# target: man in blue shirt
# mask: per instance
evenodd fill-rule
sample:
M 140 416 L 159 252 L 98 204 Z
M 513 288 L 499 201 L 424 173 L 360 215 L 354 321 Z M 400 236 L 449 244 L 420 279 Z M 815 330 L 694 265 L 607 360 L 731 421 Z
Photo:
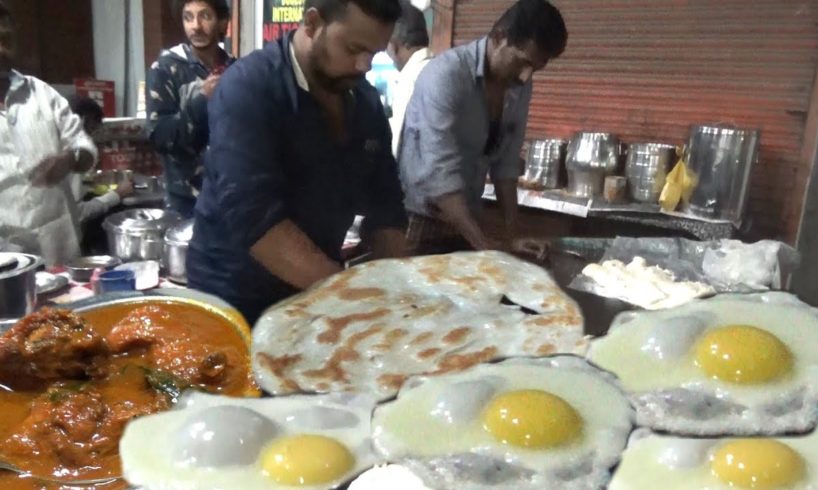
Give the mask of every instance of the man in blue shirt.
M 238 61 L 225 73 L 210 103 L 210 147 L 206 157 L 204 185 L 196 207 L 194 231 L 188 254 L 187 270 L 190 287 L 218 295 L 235 306 L 253 323 L 266 307 L 341 270 L 341 246 L 356 213 L 364 216 L 363 233 L 370 238 L 376 258 L 404 255 L 406 218 L 396 163 L 390 149 L 391 135 L 377 91 L 364 80 L 374 54 L 385 49 L 400 11 L 399 0 L 306 0 L 303 24 L 293 33 Z
M 483 249 L 499 247 L 478 227 L 478 217 L 487 174 L 491 177 L 506 224 L 506 247 L 514 236 L 517 213 L 516 181 L 523 168 L 520 154 L 525 135 L 532 90 L 532 75 L 564 51 L 568 33 L 560 12 L 546 0 L 519 0 L 503 14 L 486 37 L 444 52 L 428 63 L 418 78 L 407 109 L 398 157 L 402 179 L 407 197 L 406 208 L 409 213 L 408 246 L 411 254 L 444 253 L 466 248 Z

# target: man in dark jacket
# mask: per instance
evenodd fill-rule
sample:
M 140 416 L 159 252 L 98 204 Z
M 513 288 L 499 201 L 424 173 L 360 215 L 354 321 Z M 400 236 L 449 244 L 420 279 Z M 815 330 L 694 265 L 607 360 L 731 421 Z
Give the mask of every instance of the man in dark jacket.
M 150 69 L 146 91 L 148 127 L 151 141 L 156 150 L 163 156 L 167 189 L 166 199 L 168 207 L 188 218 L 192 217 L 201 178 L 202 167 L 201 156 L 208 142 L 207 102 L 219 82 L 222 73 L 234 60 L 219 45 L 226 35 L 230 14 L 226 0 L 181 0 L 179 4 L 184 27 L 188 42 L 164 51 Z
M 363 233 L 370 238 L 376 258 L 400 256 L 405 251 L 404 229 L 406 220 L 397 166 L 390 147 L 391 135 L 377 91 L 364 78 L 376 53 L 385 49 L 400 11 L 398 0 L 306 0 L 303 24 L 293 33 L 239 60 L 227 73 L 213 97 L 210 108 L 211 138 L 202 193 L 197 205 L 194 232 L 187 256 L 188 286 L 215 294 L 237 307 L 253 323 L 266 307 L 341 270 L 341 248 L 347 231 L 356 215 L 364 215 Z

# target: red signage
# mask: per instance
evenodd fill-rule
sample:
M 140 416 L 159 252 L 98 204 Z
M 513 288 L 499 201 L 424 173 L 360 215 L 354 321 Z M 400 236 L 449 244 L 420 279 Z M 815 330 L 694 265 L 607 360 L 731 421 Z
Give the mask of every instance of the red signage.
M 105 117 L 116 117 L 115 83 L 112 81 L 107 81 L 91 79 L 75 79 L 74 82 L 77 96 L 90 98 L 96 102 L 102 107 Z

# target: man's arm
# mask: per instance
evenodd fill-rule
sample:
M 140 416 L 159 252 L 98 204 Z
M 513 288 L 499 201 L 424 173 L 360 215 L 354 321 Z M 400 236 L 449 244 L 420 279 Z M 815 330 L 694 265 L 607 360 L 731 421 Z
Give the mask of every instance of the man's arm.
M 50 86 L 44 87 L 50 98 L 51 109 L 56 127 L 59 135 L 60 151 L 43 159 L 30 174 L 30 178 L 33 184 L 39 186 L 51 186 L 59 184 L 70 173 L 84 173 L 91 169 L 97 161 L 98 151 L 91 137 L 84 132 L 80 117 L 72 112 L 68 103 L 59 93 Z
M 215 212 L 221 214 L 221 222 L 225 224 L 225 234 L 247 249 L 253 258 L 270 273 L 298 288 L 304 288 L 340 270 L 340 266 L 327 257 L 291 220 L 283 197 L 288 184 L 280 161 L 279 140 L 280 125 L 285 123 L 276 119 L 281 112 L 275 110 L 280 94 L 272 93 L 268 74 L 262 69 L 239 65 L 225 74 L 211 101 L 210 112 L 211 142 L 205 165 L 217 197 Z
M 498 203 L 503 214 L 505 225 L 505 241 L 509 244 L 513 241 L 517 232 L 518 207 L 517 188 L 518 179 L 524 168 L 524 163 L 520 156 L 525 137 L 527 123 L 532 90 L 532 85 L 530 81 L 522 89 L 512 108 L 514 112 L 512 119 L 514 127 L 504 136 L 505 140 L 502 144 L 503 152 L 499 159 L 494 161 L 490 169 L 490 175 L 495 187 Z
M 434 203 L 439 213 L 439 217 L 456 229 L 465 240 L 476 250 L 484 250 L 494 248 L 494 246 L 484 235 L 468 207 L 465 197 L 462 192 L 454 192 L 435 199 Z
M 77 204 L 80 224 L 103 215 L 112 208 L 118 205 L 122 201 L 120 196 L 116 191 L 111 191 L 101 196 L 85 201 L 79 201 Z
M 423 118 L 421 123 L 413 122 L 413 131 L 419 139 L 420 144 L 418 162 L 402 162 L 404 167 L 412 165 L 413 181 L 406 184 L 413 187 L 411 192 L 420 193 L 427 201 L 430 211 L 437 213 L 437 217 L 452 226 L 476 249 L 484 249 L 490 246 L 467 205 L 466 188 L 461 176 L 461 168 L 470 163 L 463 160 L 463 154 L 456 137 L 459 110 L 462 94 L 460 76 L 457 66 L 448 66 L 437 64 L 433 61 L 419 77 L 410 106 L 414 118 Z
M 378 100 L 377 119 L 373 122 L 378 129 L 379 144 L 377 148 L 377 166 L 367 187 L 367 208 L 364 213 L 365 219 L 362 225 L 363 234 L 371 238 L 371 248 L 376 259 L 385 258 L 403 257 L 407 255 L 406 234 L 407 219 L 403 201 L 404 197 L 397 163 L 391 149 L 390 143 L 392 135 L 389 123 L 383 115 L 383 108 Z
M 341 266 L 331 260 L 290 220 L 284 220 L 271 228 L 251 248 L 251 255 L 271 273 L 291 285 L 299 289 L 305 289 L 317 282 L 343 270 Z
M 504 240 L 508 246 L 517 235 L 518 210 L 517 180 L 502 180 L 494 183 L 497 200 L 503 216 L 505 225 L 505 233 Z
M 208 140 L 208 121 L 207 98 L 200 89 L 193 89 L 182 99 L 169 67 L 160 61 L 153 65 L 149 73 L 146 88 L 147 126 L 151 143 L 159 154 L 168 154 L 178 158 L 191 158 L 197 155 L 206 147 Z

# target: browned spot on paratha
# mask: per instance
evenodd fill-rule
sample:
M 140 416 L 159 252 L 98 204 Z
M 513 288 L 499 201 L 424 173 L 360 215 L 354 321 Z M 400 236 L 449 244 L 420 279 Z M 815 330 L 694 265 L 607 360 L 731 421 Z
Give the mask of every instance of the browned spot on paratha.
M 413 346 L 418 346 L 424 344 L 430 340 L 434 337 L 434 332 L 423 332 L 414 338 L 409 344 Z
M 431 358 L 435 356 L 441 352 L 441 349 L 437 348 L 429 348 L 431 349 L 426 349 L 418 353 L 418 358 L 425 360 Z
M 323 379 L 333 382 L 349 382 L 347 374 L 342 365 L 345 362 L 350 362 L 358 360 L 360 356 L 356 350 L 342 347 L 335 351 L 325 365 L 321 368 L 304 372 L 304 377 Z
M 286 374 L 290 368 L 302 360 L 302 356 L 299 354 L 274 357 L 264 353 L 258 353 L 257 358 L 260 364 L 276 377 L 283 388 L 288 391 L 301 391 L 300 386 Z
M 540 345 L 537 349 L 537 354 L 540 355 L 546 355 L 555 352 L 556 348 L 553 344 L 549 343 L 547 343 Z
M 442 338 L 442 342 L 446 344 L 460 343 L 468 336 L 472 329 L 468 327 L 461 327 L 452 330 L 448 333 Z
M 382 296 L 386 295 L 386 291 L 379 288 L 348 288 L 344 289 L 338 290 L 337 295 L 342 300 L 354 301 L 372 298 L 382 297 Z
M 492 359 L 497 355 L 498 351 L 497 347 L 493 346 L 489 346 L 479 351 L 463 354 L 450 354 L 444 357 L 438 364 L 438 369 L 434 374 L 440 374 L 455 371 L 460 371 L 479 363 L 488 361 Z
M 382 342 L 374 346 L 374 348 L 383 351 L 391 351 L 399 340 L 410 333 L 405 329 L 397 328 L 399 329 L 392 330 L 385 334 Z
M 534 319 L 532 324 L 542 327 L 551 327 L 561 325 L 572 326 L 581 321 L 581 320 L 577 315 L 565 314 L 563 315 L 558 315 L 542 316 Z
M 378 383 L 383 387 L 391 391 L 397 391 L 403 384 L 407 377 L 406 375 L 396 374 L 383 374 L 377 378 Z
M 364 340 L 368 338 L 381 332 L 385 327 L 383 324 L 375 324 L 367 329 L 356 333 L 350 336 L 345 343 L 346 347 L 354 349 Z
M 356 313 L 337 318 L 325 318 L 329 328 L 317 336 L 318 343 L 334 344 L 339 341 L 342 331 L 351 324 L 357 322 L 361 322 L 374 320 L 386 316 L 391 312 L 384 308 L 365 313 Z

